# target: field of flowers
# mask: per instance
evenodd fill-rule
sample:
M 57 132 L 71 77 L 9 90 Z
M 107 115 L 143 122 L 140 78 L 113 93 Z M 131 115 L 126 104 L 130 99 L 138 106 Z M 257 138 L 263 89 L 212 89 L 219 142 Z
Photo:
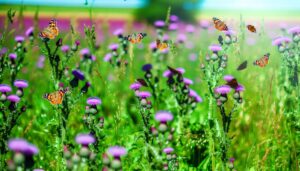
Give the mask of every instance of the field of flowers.
M 150 171 L 155 170 L 182 171 L 211 170 L 215 171 L 238 170 L 296 171 L 300 169 L 300 90 L 299 86 L 300 58 L 300 28 L 299 21 L 278 22 L 265 20 L 259 21 L 246 21 L 242 16 L 238 19 L 225 18 L 229 31 L 218 31 L 213 24 L 212 17 L 222 18 L 222 16 L 212 16 L 208 20 L 202 19 L 196 24 L 183 23 L 173 12 L 166 12 L 166 17 L 150 25 L 142 22 L 115 19 L 109 20 L 95 19 L 91 16 L 74 18 L 70 16 L 56 17 L 59 32 L 56 37 L 53 29 L 45 30 L 53 16 L 40 16 L 38 11 L 32 16 L 24 16 L 21 11 L 10 9 L 0 19 L 0 170 L 55 170 Z M 245 25 L 254 24 L 257 29 L 257 33 L 250 32 Z M 247 61 L 247 67 L 237 69 L 243 61 Z M 132 43 L 127 35 L 140 42 Z M 156 39 L 162 41 L 158 46 Z M 142 35 L 141 41 L 137 38 Z

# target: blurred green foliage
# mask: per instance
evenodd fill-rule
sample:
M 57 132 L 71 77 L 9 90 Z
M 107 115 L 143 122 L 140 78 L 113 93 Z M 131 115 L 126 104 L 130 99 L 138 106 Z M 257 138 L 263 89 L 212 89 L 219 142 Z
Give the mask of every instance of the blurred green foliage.
M 198 9 L 199 4 L 203 2 L 203 0 L 149 0 L 148 4 L 145 6 L 136 10 L 135 13 L 135 18 L 140 21 L 144 20 L 147 22 L 152 24 L 154 21 L 159 20 L 165 20 L 166 16 L 166 12 L 168 9 L 168 7 L 171 7 L 171 14 L 177 15 L 180 19 L 186 22 L 195 22 L 195 15 Z

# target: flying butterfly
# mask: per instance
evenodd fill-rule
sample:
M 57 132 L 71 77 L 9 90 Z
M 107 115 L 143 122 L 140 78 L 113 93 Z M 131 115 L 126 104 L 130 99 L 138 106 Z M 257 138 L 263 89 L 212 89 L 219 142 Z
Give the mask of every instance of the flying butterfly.
M 156 45 L 157 49 L 162 50 L 164 50 L 168 48 L 169 46 L 167 42 L 161 42 L 158 38 L 156 41 Z
M 135 34 L 129 35 L 127 36 L 126 39 L 127 40 L 134 44 L 140 43 L 142 39 L 146 36 L 148 35 L 145 33 L 137 33 L 139 34 Z
M 262 57 L 259 59 L 255 60 L 253 64 L 259 66 L 260 67 L 264 67 L 268 64 L 270 53 L 265 54 L 263 57 Z
M 56 19 L 52 19 L 49 23 L 48 27 L 46 27 L 43 31 L 39 33 L 39 37 L 43 38 L 43 39 L 47 38 L 48 39 L 54 39 L 57 35 L 58 37 L 59 31 L 59 30 L 57 26 L 57 22 Z
M 251 25 L 247 25 L 247 29 L 251 32 L 256 33 L 256 29 L 255 26 Z
M 216 29 L 220 31 L 228 31 L 228 27 L 227 26 L 224 22 L 219 19 L 215 17 L 213 17 L 213 21 Z
M 141 78 L 137 78 L 136 81 L 142 85 L 146 87 L 148 87 L 148 86 L 147 82 L 143 79 Z
M 51 93 L 46 93 L 43 97 L 49 101 L 52 105 L 55 105 L 62 104 L 63 98 L 65 94 L 68 90 L 69 89 L 65 89 L 63 90 L 59 90 L 55 92 Z
M 247 67 L 247 65 L 248 61 L 246 60 L 240 64 L 237 68 L 237 70 L 241 71 L 242 70 L 246 69 Z

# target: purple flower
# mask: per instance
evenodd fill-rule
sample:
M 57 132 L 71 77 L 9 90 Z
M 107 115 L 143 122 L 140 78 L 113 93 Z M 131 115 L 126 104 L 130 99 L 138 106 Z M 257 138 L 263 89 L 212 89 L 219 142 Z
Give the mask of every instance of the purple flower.
M 109 47 L 110 50 L 115 51 L 117 50 L 119 45 L 117 44 L 110 44 Z
M 15 80 L 14 82 L 14 86 L 18 88 L 24 88 L 28 87 L 28 82 L 25 80 Z
M 235 160 L 235 158 L 230 158 L 229 160 L 232 164 Z
M 173 120 L 173 116 L 170 112 L 164 111 L 158 111 L 155 115 L 155 119 L 160 122 L 163 123 L 167 123 L 165 122 L 169 121 Z
M 158 20 L 154 22 L 154 26 L 158 28 L 161 28 L 165 26 L 165 22 L 161 20 Z
M 16 42 L 22 43 L 24 41 L 24 37 L 22 36 L 16 36 L 15 39 Z
M 63 45 L 61 48 L 62 52 L 66 53 L 69 52 L 69 48 L 70 49 L 68 45 Z
M 119 28 L 121 29 L 116 29 L 113 33 L 114 35 L 119 36 L 123 34 L 123 29 Z
M 9 56 L 9 58 L 13 60 L 17 58 L 17 54 L 13 53 L 10 53 Z
M 30 27 L 26 30 L 25 35 L 29 37 L 30 36 L 32 36 L 34 31 L 34 27 Z
M 195 27 L 192 25 L 187 25 L 186 28 L 186 32 L 191 33 L 195 32 Z
M 208 29 L 209 25 L 209 21 L 205 20 L 201 20 L 200 23 L 200 27 L 204 29 Z
M 10 86 L 5 84 L 0 84 L 0 92 L 3 93 L 11 92 L 12 90 Z
M 169 18 L 171 22 L 177 22 L 179 20 L 178 16 L 174 15 L 170 15 L 170 17 Z
M 197 54 L 193 53 L 192 52 L 189 56 L 189 60 L 192 61 L 196 61 L 197 58 Z
M 2 57 L 5 53 L 6 55 L 7 50 L 6 46 L 5 48 L 4 46 L 0 51 L 0 57 Z
M 112 56 L 112 54 L 111 53 L 107 53 L 104 57 L 104 59 L 103 60 L 107 62 L 111 60 Z
M 174 31 L 178 29 L 178 24 L 174 23 L 171 23 L 168 28 L 170 31 Z
M 31 144 L 26 141 L 27 140 L 21 139 L 12 139 L 10 140 L 9 140 L 8 144 L 8 148 L 13 151 L 16 152 L 20 152 L 27 155 L 32 155 L 37 154 L 39 150 L 38 149 L 38 148 Z
M 130 89 L 135 90 L 139 90 L 142 85 L 140 83 L 136 82 L 130 85 Z
M 224 32 L 226 36 L 231 36 L 235 34 L 235 31 L 231 30 L 225 30 L 227 31 L 222 31 Z
M 164 34 L 162 40 L 164 41 L 168 41 L 169 40 L 169 36 L 166 34 Z
M 163 150 L 164 153 L 169 154 L 173 152 L 175 150 L 173 148 L 169 147 L 165 148 Z
M 20 101 L 20 97 L 16 95 L 9 95 L 7 98 L 8 100 L 14 103 L 16 103 Z
M 245 90 L 244 86 L 240 84 L 238 84 L 238 85 L 235 89 L 236 92 L 241 92 Z
M 98 105 L 102 103 L 101 99 L 97 97 L 91 97 L 87 99 L 87 104 L 92 105 L 93 106 Z
M 44 67 L 45 57 L 44 55 L 41 55 L 38 60 L 37 65 L 38 68 L 43 68 Z
M 177 36 L 177 40 L 179 43 L 183 43 L 186 39 L 186 35 L 184 34 L 180 34 Z
M 193 81 L 192 80 L 187 78 L 183 78 L 183 81 L 185 85 L 189 85 L 193 84 Z
M 290 38 L 286 37 L 280 37 L 276 38 L 276 39 L 272 41 L 272 45 L 277 46 L 279 46 L 283 44 L 284 43 L 288 43 L 292 41 Z
M 87 48 L 85 48 L 81 50 L 80 53 L 82 56 L 86 56 L 90 55 L 90 50 Z
M 151 50 L 152 49 L 153 50 L 157 49 L 157 45 L 156 42 L 151 42 L 149 46 Z
M 220 86 L 216 88 L 215 87 L 215 92 L 221 94 L 227 94 L 231 91 L 231 87 L 227 85 L 224 85 Z
M 96 56 L 95 55 L 91 55 L 90 59 L 93 61 L 96 61 Z
M 172 76 L 172 74 L 170 70 L 166 70 L 163 74 L 164 75 L 162 76 L 167 78 Z
M 38 153 L 39 151 L 37 147 L 33 145 L 28 143 L 27 149 L 23 152 L 25 155 L 30 155 L 31 156 Z
M 296 34 L 300 34 L 300 27 L 298 26 L 294 26 L 296 27 L 293 27 L 289 29 L 288 28 L 288 33 L 291 34 L 295 35 Z
M 150 64 L 145 64 L 144 66 L 143 64 L 142 70 L 146 72 L 151 70 L 152 69 L 152 65 Z
M 146 91 L 140 91 L 142 92 L 138 92 L 137 96 L 143 99 L 147 98 L 151 96 L 151 93 Z
M 107 152 L 107 153 L 111 155 L 115 158 L 120 158 L 122 156 L 126 155 L 127 153 L 126 149 L 124 147 L 118 146 L 113 146 L 109 148 Z
M 222 78 L 227 82 L 229 82 L 233 80 L 235 78 L 231 75 L 226 75 Z
M 200 103 L 200 102 L 204 101 L 202 99 L 194 90 L 190 89 L 189 92 L 189 96 L 193 98 L 194 98 L 195 101 Z
M 84 80 L 85 76 L 84 78 L 84 75 L 80 70 L 76 69 L 77 70 L 73 70 L 72 73 L 76 78 L 80 80 Z
M 76 46 L 79 46 L 80 44 L 80 40 L 76 40 L 75 43 Z
M 75 139 L 76 143 L 80 144 L 84 146 L 89 146 L 87 145 L 91 144 L 95 142 L 95 140 L 94 136 L 93 136 L 89 134 L 78 134 Z
M 210 44 L 209 48 L 211 51 L 216 52 L 223 50 L 221 49 L 223 48 L 219 45 L 215 44 L 211 45 Z

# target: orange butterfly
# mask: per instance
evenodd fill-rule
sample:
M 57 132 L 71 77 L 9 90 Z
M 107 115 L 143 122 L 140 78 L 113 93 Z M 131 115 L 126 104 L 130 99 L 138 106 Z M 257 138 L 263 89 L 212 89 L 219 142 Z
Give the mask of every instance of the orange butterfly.
M 252 32 L 255 33 L 256 33 L 256 28 L 252 25 L 247 25 L 247 29 Z
M 168 48 L 169 46 L 167 42 L 161 42 L 158 38 L 156 41 L 156 45 L 157 49 L 162 50 L 164 50 Z
M 43 97 L 47 99 L 52 105 L 62 104 L 63 98 L 65 94 L 68 90 L 69 89 L 64 89 L 66 90 L 59 90 L 55 92 L 51 93 L 46 93 Z
M 259 66 L 260 67 L 264 67 L 268 64 L 270 53 L 265 54 L 263 57 L 262 57 L 259 59 L 255 60 L 253 64 Z
M 126 39 L 132 43 L 135 44 L 140 43 L 143 38 L 148 34 L 145 33 L 139 33 L 136 35 L 137 34 L 128 35 Z
M 50 39 L 54 39 L 57 35 L 58 37 L 59 31 L 59 30 L 57 26 L 57 22 L 56 19 L 52 19 L 49 23 L 48 27 L 46 27 L 43 31 L 39 33 L 39 37 L 46 39 L 46 38 Z
M 216 29 L 220 31 L 228 31 L 228 27 L 227 26 L 224 22 L 219 19 L 215 17 L 213 17 L 213 21 Z

